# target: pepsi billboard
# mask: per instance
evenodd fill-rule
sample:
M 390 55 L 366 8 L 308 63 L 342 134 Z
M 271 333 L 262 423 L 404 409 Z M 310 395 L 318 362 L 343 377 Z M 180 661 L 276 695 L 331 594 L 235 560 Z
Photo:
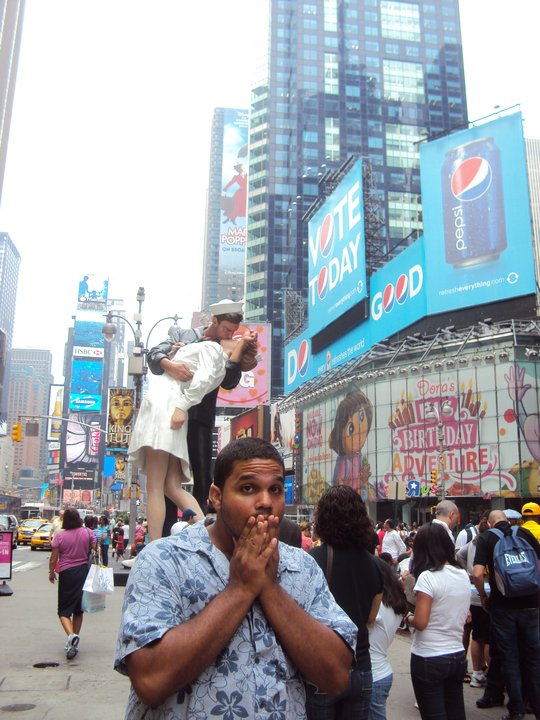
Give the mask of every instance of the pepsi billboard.
M 298 337 L 286 347 L 284 388 L 286 392 L 291 392 L 305 382 L 367 352 L 374 344 L 387 338 L 396 332 L 412 324 L 427 314 L 427 305 L 424 239 L 420 238 L 417 242 L 413 244 L 371 277 L 370 317 L 337 340 L 333 344 L 314 355 L 311 350 L 311 328 Z
M 360 301 L 367 295 L 366 280 L 364 222 L 362 186 L 362 162 L 358 160 L 310 221 L 308 229 L 308 314 L 310 331 L 312 335 L 323 329 Z
M 425 144 L 421 147 L 421 183 L 426 252 L 426 285 L 429 315 L 452 310 L 511 298 L 535 292 L 535 285 L 529 192 L 521 113 L 516 113 Z

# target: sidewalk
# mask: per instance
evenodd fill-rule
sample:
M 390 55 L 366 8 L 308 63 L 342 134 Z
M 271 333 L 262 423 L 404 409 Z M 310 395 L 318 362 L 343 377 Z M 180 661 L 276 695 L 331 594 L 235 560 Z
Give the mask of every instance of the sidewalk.
M 74 660 L 67 661 L 63 650 L 65 639 L 56 615 L 57 590 L 47 580 L 48 553 L 31 553 L 25 549 L 17 549 L 14 559 L 38 566 L 24 572 L 15 573 L 9 584 L 14 592 L 13 596 L 0 599 L 1 636 L 0 669 L 0 718 L 18 718 L 26 720 L 93 720 L 97 717 L 119 720 L 123 719 L 129 690 L 129 680 L 113 670 L 114 651 L 124 592 L 124 587 L 117 587 L 113 595 L 108 597 L 106 611 L 85 616 L 81 635 L 80 652 Z M 410 639 L 399 634 L 392 644 L 390 654 L 394 672 L 394 682 L 389 698 L 387 715 L 389 720 L 419 720 L 409 675 Z M 467 718 L 474 720 L 494 720 L 503 716 L 503 707 L 480 711 L 474 704 L 483 691 L 464 685 Z M 36 663 L 58 663 L 57 667 L 37 668 Z

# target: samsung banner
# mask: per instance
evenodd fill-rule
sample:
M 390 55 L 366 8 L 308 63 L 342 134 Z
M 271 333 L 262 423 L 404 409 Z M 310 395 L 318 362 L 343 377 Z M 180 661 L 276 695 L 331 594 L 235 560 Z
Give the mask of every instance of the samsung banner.
M 362 186 L 362 164 L 360 159 L 347 174 L 343 180 L 309 222 L 308 259 L 308 309 L 309 325 L 312 335 L 324 328 L 365 297 L 367 293 L 366 280 L 364 225 Z

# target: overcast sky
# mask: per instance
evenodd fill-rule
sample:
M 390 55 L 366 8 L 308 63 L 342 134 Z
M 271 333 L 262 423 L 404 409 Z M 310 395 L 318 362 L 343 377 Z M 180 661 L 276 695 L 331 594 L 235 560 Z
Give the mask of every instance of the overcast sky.
M 247 50 L 257 23 L 255 0 L 209 0 L 191 3 L 175 0 L 27 0 L 0 218 L 0 230 L 8 232 L 21 254 L 14 347 L 48 347 L 52 352 L 55 381 L 61 381 L 63 345 L 75 306 L 78 280 L 87 272 L 110 276 L 110 297 L 124 297 L 129 316 L 136 310 L 135 294 L 140 284 L 147 288 L 142 339 L 158 318 L 177 312 L 188 321 L 200 302 L 206 195 L 211 121 L 214 107 L 249 107 L 250 62 Z M 533 68 L 537 69 L 537 0 L 460 0 L 469 114 L 471 120 L 490 113 L 497 104 L 503 108 L 521 102 L 526 137 L 540 137 L 540 100 Z M 167 332 L 168 322 L 152 334 L 152 344 Z

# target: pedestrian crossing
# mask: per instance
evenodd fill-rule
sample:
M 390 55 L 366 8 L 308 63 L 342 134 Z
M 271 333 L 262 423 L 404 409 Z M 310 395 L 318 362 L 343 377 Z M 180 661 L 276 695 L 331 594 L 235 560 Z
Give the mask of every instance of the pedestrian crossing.
M 34 562 L 30 561 L 26 562 L 22 561 L 14 561 L 12 564 L 12 570 L 13 574 L 19 572 L 26 572 L 41 566 L 42 564 L 38 562 Z

